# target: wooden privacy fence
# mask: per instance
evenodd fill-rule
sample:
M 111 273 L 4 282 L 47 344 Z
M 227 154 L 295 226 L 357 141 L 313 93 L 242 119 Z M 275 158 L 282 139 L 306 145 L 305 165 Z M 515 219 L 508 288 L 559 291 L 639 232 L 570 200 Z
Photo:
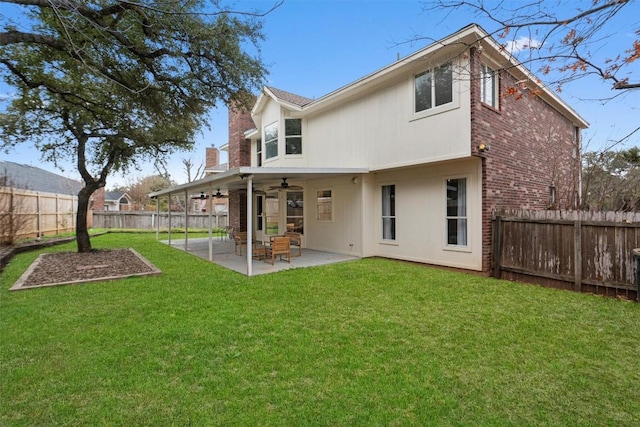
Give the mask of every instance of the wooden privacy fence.
M 12 233 L 16 239 L 48 235 L 52 235 L 76 230 L 77 196 L 33 191 L 1 186 L 0 191 L 0 233 L 3 238 Z
M 140 229 L 155 229 L 159 226 L 160 229 L 165 230 L 169 228 L 169 214 L 166 212 L 159 213 L 150 211 L 93 211 L 93 227 L 99 228 Z M 189 214 L 188 219 L 188 228 L 208 229 L 209 225 L 209 214 Z M 184 212 L 171 212 L 171 228 L 185 228 L 185 216 Z M 227 213 L 212 215 L 212 227 L 226 227 L 228 223 Z
M 633 248 L 640 248 L 640 213 L 561 211 L 514 211 L 495 213 L 493 221 L 493 264 L 492 269 L 494 277 L 538 283 L 542 285 L 612 296 L 621 296 L 632 299 L 638 299 L 636 279 L 637 258 L 633 256 Z

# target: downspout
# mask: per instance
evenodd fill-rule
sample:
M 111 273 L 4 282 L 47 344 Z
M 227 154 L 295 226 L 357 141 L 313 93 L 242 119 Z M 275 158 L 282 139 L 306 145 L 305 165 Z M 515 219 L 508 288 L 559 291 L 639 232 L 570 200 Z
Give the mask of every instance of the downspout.
M 575 130 L 576 138 L 576 152 L 577 150 L 576 158 L 577 166 L 578 184 L 576 202 L 576 209 L 582 210 L 583 208 L 582 204 L 583 202 L 582 188 L 583 184 L 582 177 L 582 133 L 580 128 L 576 126 Z

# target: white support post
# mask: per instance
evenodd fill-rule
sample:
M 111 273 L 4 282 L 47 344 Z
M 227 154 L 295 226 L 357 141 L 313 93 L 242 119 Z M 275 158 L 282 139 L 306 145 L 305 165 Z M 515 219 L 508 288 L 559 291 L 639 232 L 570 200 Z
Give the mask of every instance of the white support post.
M 184 244 L 185 252 L 188 252 L 188 220 L 189 216 L 188 212 L 190 207 L 188 195 L 188 191 L 186 189 L 184 193 L 185 201 L 185 223 L 184 240 Z
M 159 202 L 160 196 L 156 197 L 156 217 L 155 221 L 156 233 L 156 240 L 159 240 L 160 219 L 160 200 Z
M 172 212 L 171 205 L 171 193 L 169 193 L 168 196 L 168 243 L 170 247 L 171 245 L 171 237 L 172 221 L 171 210 Z
M 208 200 L 208 211 L 209 233 L 209 248 L 208 246 L 209 252 L 209 261 L 213 261 L 213 234 L 212 230 L 213 224 L 213 192 L 210 186 L 207 196 Z
M 252 205 L 252 184 L 253 176 L 249 176 L 247 179 L 247 220 L 247 276 L 252 276 L 253 237 Z

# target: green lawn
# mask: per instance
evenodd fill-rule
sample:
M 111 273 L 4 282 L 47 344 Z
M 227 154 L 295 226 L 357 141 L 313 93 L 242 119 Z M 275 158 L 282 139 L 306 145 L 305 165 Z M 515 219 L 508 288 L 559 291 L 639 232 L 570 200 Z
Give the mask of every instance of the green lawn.
M 133 247 L 163 271 L 162 276 L 13 292 L 7 290 L 38 255 L 37 251 L 16 256 L 0 277 L 0 426 L 88 425 L 355 426 L 408 425 L 635 426 L 640 424 L 640 304 L 537 287 L 386 260 L 372 259 L 247 278 L 156 242 L 153 234 L 107 234 L 92 239 L 94 247 Z M 74 250 L 74 243 L 47 250 Z

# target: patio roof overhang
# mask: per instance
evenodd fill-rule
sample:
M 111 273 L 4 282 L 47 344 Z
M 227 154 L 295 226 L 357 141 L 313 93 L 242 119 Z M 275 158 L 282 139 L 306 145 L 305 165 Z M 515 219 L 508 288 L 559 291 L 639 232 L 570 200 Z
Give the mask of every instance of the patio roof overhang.
M 254 185 L 279 184 L 283 177 L 292 180 L 305 180 L 325 178 L 333 176 L 356 175 L 369 173 L 369 168 L 316 168 L 238 167 L 222 173 L 211 175 L 199 180 L 173 187 L 168 189 L 150 193 L 149 197 L 156 198 L 163 196 L 169 197 L 173 194 L 181 193 L 186 195 L 190 193 L 206 193 L 211 194 L 215 191 L 223 191 L 247 189 L 247 204 L 246 208 L 247 224 L 247 242 L 253 242 L 252 209 L 251 197 Z M 209 209 L 209 259 L 213 261 L 213 247 L 211 222 L 213 209 Z M 247 250 L 246 260 L 248 277 L 252 275 L 252 250 Z M 188 210 L 185 210 L 185 250 L 188 250 Z M 171 212 L 169 212 L 169 229 L 171 229 Z M 158 237 L 159 231 L 159 225 L 156 231 Z M 159 213 L 159 203 L 157 208 Z
M 183 184 L 159 191 L 150 193 L 149 197 L 154 198 L 179 193 L 214 192 L 218 190 L 222 191 L 246 189 L 247 185 L 245 178 L 251 177 L 253 185 L 272 185 L 279 184 L 284 177 L 291 183 L 291 180 L 309 180 L 344 175 L 356 175 L 369 173 L 369 168 L 311 168 L 289 167 L 237 167 L 221 173 L 214 174 L 193 182 Z

